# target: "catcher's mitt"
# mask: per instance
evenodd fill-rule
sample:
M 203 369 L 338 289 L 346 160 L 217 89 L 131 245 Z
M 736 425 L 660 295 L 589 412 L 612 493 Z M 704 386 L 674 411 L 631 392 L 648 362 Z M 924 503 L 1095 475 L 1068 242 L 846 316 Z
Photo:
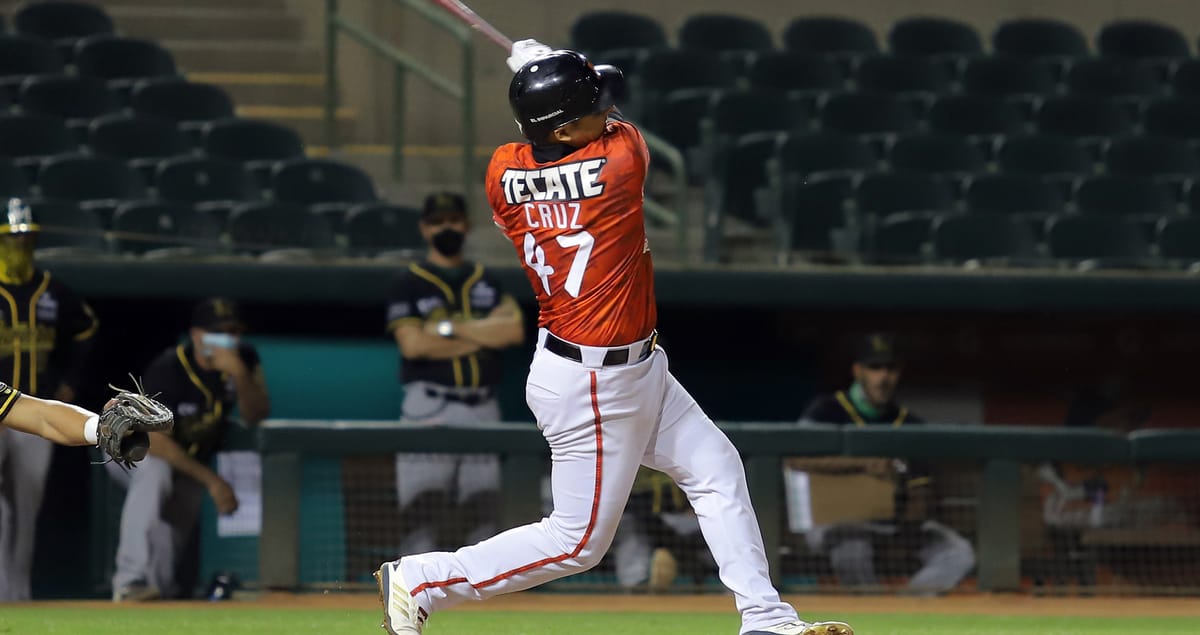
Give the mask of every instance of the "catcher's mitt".
M 127 469 L 132 467 L 147 456 L 150 442 L 148 433 L 153 431 L 168 432 L 173 428 L 174 414 L 163 404 L 144 394 L 140 386 L 135 383 L 139 391 L 135 393 L 112 387 L 118 392 L 104 407 L 100 415 L 97 433 L 98 445 L 109 457 Z

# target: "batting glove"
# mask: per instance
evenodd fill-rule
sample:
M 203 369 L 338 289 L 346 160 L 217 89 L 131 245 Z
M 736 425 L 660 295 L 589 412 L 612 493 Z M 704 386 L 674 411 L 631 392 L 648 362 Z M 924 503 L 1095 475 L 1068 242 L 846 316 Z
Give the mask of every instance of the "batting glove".
M 514 73 L 518 72 L 525 64 L 534 59 L 550 53 L 553 50 L 548 46 L 533 39 L 526 39 L 514 42 L 512 47 L 511 56 L 506 59 L 507 64 Z

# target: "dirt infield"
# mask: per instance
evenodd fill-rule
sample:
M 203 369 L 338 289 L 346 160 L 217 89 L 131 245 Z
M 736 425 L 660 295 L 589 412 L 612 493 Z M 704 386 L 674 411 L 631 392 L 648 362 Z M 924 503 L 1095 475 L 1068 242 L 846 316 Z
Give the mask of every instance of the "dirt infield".
M 1121 597 L 1069 598 L 1041 598 L 1012 594 L 965 594 L 931 599 L 871 596 L 794 595 L 785 597 L 804 613 L 811 612 L 823 615 L 875 613 L 1080 616 L 1097 617 L 1200 617 L 1200 603 L 1194 598 L 1143 598 Z M 473 611 L 546 612 L 614 612 L 707 613 L 730 612 L 734 610 L 732 599 L 723 595 L 618 595 L 562 594 L 528 592 L 494 598 L 486 602 L 467 604 L 453 610 Z M 374 609 L 379 605 L 374 594 L 315 593 L 307 594 L 268 593 L 251 599 L 247 596 L 224 605 L 229 608 L 296 608 L 337 610 Z M 108 602 L 45 602 L 35 604 L 44 605 L 101 608 L 129 608 Z M 164 602 L 138 605 L 139 608 L 166 609 L 197 604 Z

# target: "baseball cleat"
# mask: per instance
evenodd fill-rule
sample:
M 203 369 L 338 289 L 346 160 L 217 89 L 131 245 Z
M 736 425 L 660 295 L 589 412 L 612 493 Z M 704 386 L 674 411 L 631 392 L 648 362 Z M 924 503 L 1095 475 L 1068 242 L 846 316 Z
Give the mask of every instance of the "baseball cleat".
M 798 621 L 778 625 L 761 630 L 751 631 L 743 635 L 854 635 L 853 629 L 847 624 L 840 622 L 823 622 L 809 623 Z
M 381 626 L 390 635 L 421 635 L 428 615 L 425 610 L 420 607 L 403 580 L 398 560 L 384 563 L 374 574 L 380 591 L 380 599 L 384 608 L 384 620 Z

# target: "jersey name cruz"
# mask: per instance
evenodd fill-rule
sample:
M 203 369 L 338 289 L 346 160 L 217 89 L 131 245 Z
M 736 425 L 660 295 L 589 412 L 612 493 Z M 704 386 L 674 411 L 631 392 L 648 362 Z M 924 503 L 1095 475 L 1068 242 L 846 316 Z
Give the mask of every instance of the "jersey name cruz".
M 603 157 L 577 162 L 530 170 L 506 169 L 500 178 L 506 201 L 510 205 L 517 205 L 533 201 L 561 201 L 576 200 L 597 197 L 604 193 L 605 184 L 598 180 L 606 161 Z

